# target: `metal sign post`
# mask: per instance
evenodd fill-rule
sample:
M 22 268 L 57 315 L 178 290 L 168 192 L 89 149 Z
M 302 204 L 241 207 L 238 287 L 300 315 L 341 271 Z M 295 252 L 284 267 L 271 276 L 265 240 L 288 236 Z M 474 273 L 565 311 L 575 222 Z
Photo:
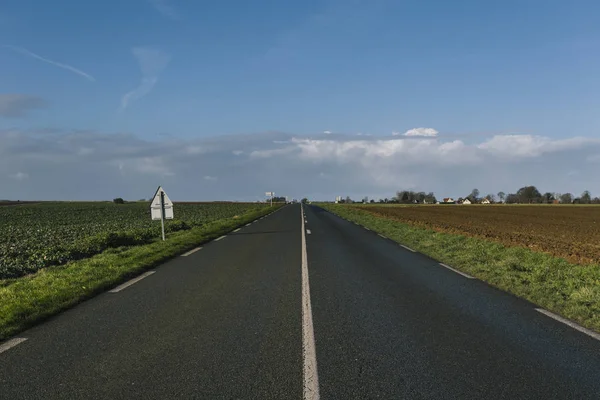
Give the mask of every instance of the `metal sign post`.
M 165 216 L 164 197 L 164 193 L 162 190 L 160 194 L 161 200 L 161 222 L 162 238 L 163 242 L 165 239 L 165 230 L 164 226 Z
M 270 196 L 270 204 L 272 208 L 273 202 L 273 198 L 275 193 L 273 192 L 265 192 L 266 196 Z
M 165 233 L 165 219 L 174 219 L 173 208 L 173 204 L 163 189 L 159 186 L 153 198 L 151 205 L 151 216 L 152 220 L 161 220 L 161 224 L 162 240 L 166 240 Z

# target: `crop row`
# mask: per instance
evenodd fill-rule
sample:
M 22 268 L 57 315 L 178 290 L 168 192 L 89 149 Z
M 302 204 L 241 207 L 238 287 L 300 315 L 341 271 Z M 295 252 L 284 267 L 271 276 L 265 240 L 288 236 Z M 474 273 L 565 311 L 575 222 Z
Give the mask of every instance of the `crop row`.
M 112 247 L 136 245 L 150 242 L 160 236 L 160 222 L 150 220 L 149 203 L 130 203 L 121 205 L 97 202 L 99 203 L 45 203 L 0 207 L 0 279 L 14 278 L 28 274 L 49 266 L 63 264 L 71 260 L 85 258 Z M 253 203 L 207 203 L 191 204 L 175 204 L 175 219 L 166 221 L 165 231 L 171 232 L 189 229 L 220 219 L 229 218 L 266 205 Z

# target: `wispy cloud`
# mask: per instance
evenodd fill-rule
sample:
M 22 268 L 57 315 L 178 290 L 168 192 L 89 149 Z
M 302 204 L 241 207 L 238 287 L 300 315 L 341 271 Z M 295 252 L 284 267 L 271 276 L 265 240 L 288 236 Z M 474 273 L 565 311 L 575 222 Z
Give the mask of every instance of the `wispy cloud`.
M 148 0 L 153 7 L 164 16 L 173 20 L 177 20 L 181 18 L 180 17 L 173 7 L 169 4 L 169 0 Z
M 34 53 L 27 49 L 22 47 L 10 45 L 0 45 L 0 47 L 6 48 L 16 52 L 44 62 L 66 70 L 70 71 L 83 77 L 91 81 L 95 81 L 95 78 L 89 74 L 74 67 L 63 63 L 57 62 Z
M 138 60 L 142 74 L 142 78 L 140 86 L 122 96 L 120 111 L 125 110 L 131 102 L 140 99 L 151 92 L 158 80 L 158 76 L 166 67 L 170 60 L 170 56 L 159 50 L 149 47 L 137 47 L 132 50 L 133 54 Z
M 0 94 L 0 117 L 13 118 L 23 117 L 31 110 L 46 107 L 46 101 L 39 97 L 22 94 Z

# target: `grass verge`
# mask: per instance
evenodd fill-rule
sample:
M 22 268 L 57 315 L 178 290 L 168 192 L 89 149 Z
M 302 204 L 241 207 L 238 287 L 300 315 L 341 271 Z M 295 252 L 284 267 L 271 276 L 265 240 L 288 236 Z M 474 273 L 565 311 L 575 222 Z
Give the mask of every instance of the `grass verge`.
M 327 204 L 319 204 L 319 206 L 345 219 L 356 222 L 435 259 L 476 277 L 498 288 L 516 295 L 600 333 L 600 265 L 576 265 L 559 258 L 520 247 L 509 247 L 493 242 L 461 235 L 442 233 L 422 228 L 418 228 L 381 217 L 374 216 L 365 211 L 341 205 Z
M 141 273 L 145 270 L 152 268 L 201 244 L 216 238 L 275 210 L 279 206 L 249 212 L 238 217 L 215 221 L 200 227 L 170 234 L 167 241 L 156 241 L 149 244 L 131 247 L 112 248 L 90 258 L 76 261 L 60 266 L 46 268 L 32 275 L 10 280 L 0 281 L 0 341 L 28 328 L 45 319 L 73 306 Z

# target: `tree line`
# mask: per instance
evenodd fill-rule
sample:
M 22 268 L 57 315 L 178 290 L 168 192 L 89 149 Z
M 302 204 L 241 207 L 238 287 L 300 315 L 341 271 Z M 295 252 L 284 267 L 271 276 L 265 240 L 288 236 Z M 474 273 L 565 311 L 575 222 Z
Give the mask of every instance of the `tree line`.
M 546 192 L 543 194 L 534 186 L 526 186 L 521 188 L 515 193 L 506 194 L 502 191 L 497 194 L 499 201 L 509 204 L 521 203 L 530 204 L 551 204 L 555 203 L 568 204 L 600 204 L 600 197 L 592 197 L 590 191 L 586 190 L 578 196 L 576 196 L 571 193 Z
M 485 198 L 491 203 L 523 204 L 600 204 L 600 197 L 592 197 L 590 191 L 586 190 L 580 195 L 576 196 L 570 193 L 547 192 L 543 194 L 534 186 L 526 186 L 521 188 L 514 193 L 506 193 L 501 191 L 496 194 L 490 193 L 481 197 L 479 189 L 473 189 L 470 194 L 453 200 L 460 203 L 467 199 L 472 203 L 481 203 Z M 434 204 L 438 202 L 437 198 L 433 192 L 419 192 L 407 190 L 397 191 L 396 195 L 390 198 L 376 200 L 364 197 L 361 202 L 366 203 L 386 203 L 409 204 Z M 339 203 L 355 203 L 348 195 L 345 199 L 341 199 Z

